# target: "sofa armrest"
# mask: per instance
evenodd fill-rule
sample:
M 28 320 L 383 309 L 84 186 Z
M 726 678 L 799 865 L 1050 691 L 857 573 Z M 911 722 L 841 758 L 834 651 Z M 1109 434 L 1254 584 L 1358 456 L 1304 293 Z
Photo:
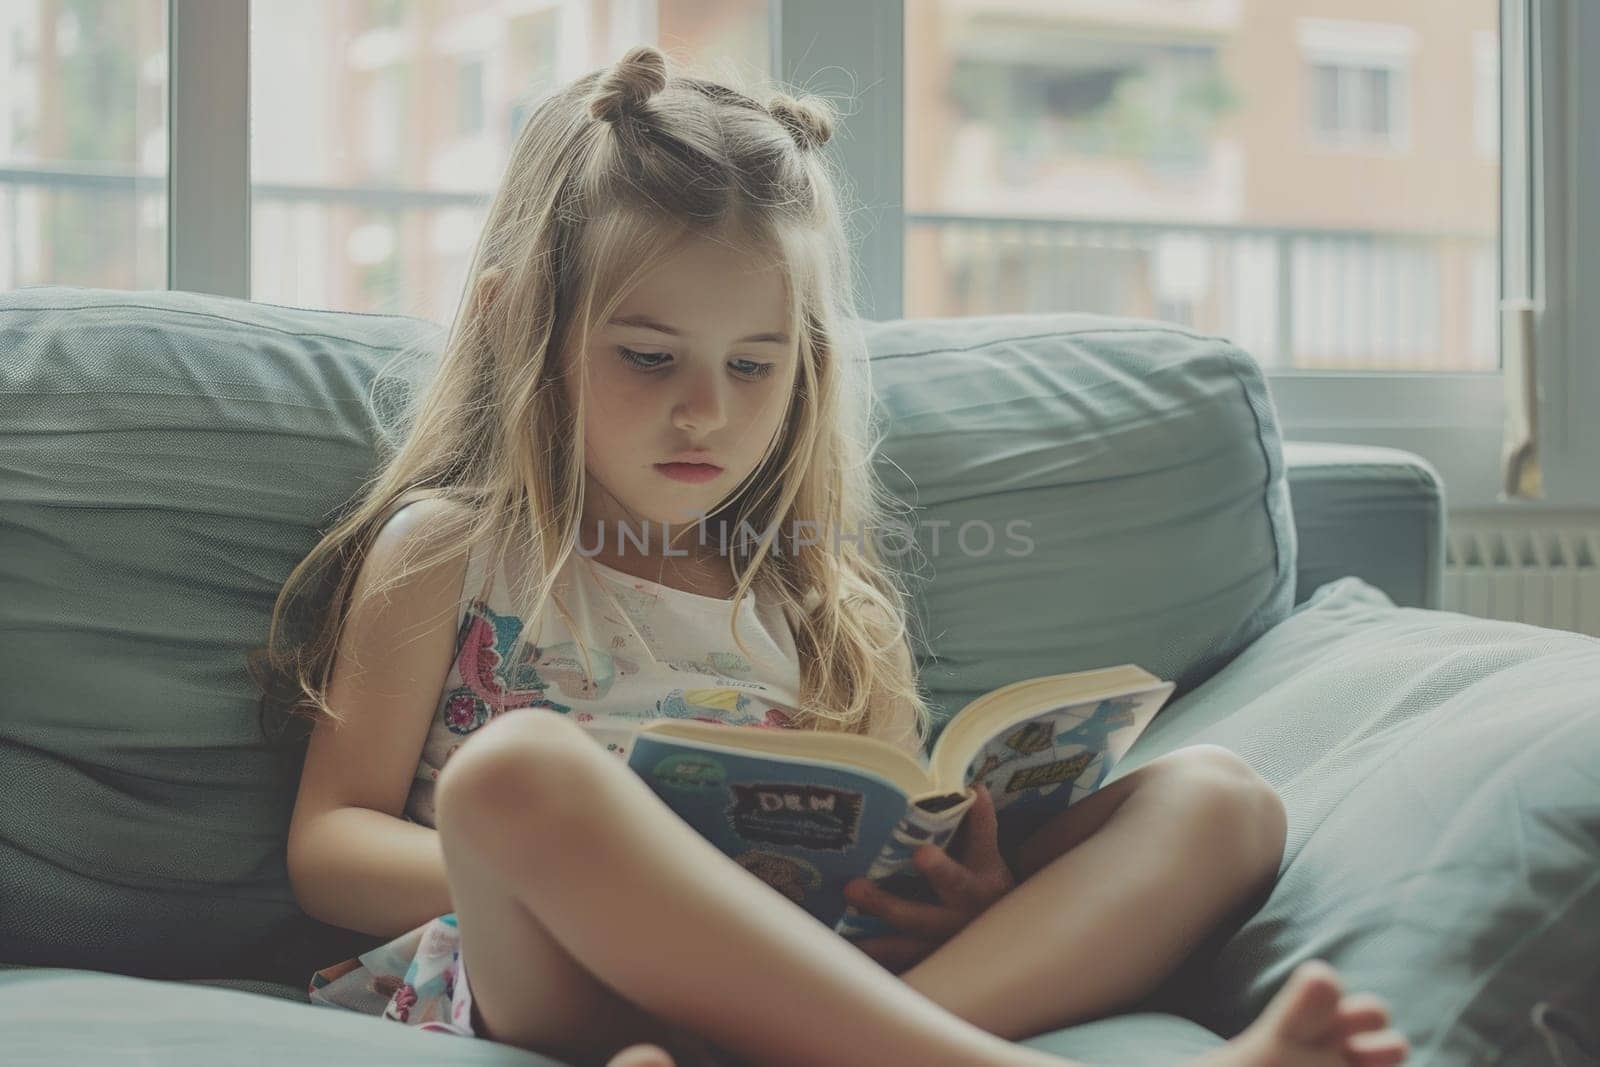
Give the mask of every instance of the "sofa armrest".
M 1443 481 L 1435 468 L 1418 455 L 1394 448 L 1315 442 L 1284 441 L 1284 450 L 1298 545 L 1296 603 L 1303 602 L 1322 584 L 1351 574 L 1384 591 L 1397 606 L 1439 608 L 1445 549 L 1445 506 Z

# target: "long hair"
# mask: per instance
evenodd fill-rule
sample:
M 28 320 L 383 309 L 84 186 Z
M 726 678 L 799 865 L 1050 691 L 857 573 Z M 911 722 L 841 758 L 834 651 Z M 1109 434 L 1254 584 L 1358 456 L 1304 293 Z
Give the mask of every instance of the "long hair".
M 762 255 L 783 280 L 798 357 L 789 411 L 760 465 L 705 521 L 726 537 L 737 586 L 728 624 L 738 644 L 738 607 L 753 588 L 780 602 L 801 657 L 802 706 L 792 726 L 864 733 L 892 703 L 913 706 L 919 737 L 928 737 L 930 716 L 910 656 L 909 595 L 879 549 L 878 537 L 901 513 L 872 470 L 876 433 L 865 344 L 854 309 L 849 250 L 833 167 L 823 151 L 837 116 L 826 99 L 768 91 L 766 104 L 724 84 L 669 72 L 667 57 L 653 46 L 637 46 L 612 66 L 585 74 L 543 101 L 519 133 L 475 251 L 460 306 L 425 388 L 417 389 L 385 461 L 287 580 L 274 607 L 267 643 L 252 659 L 265 713 L 274 701 L 304 720 L 343 720 L 325 698 L 360 565 L 383 522 L 419 491 L 453 500 L 445 531 L 368 595 L 377 599 L 407 576 L 469 549 L 486 552 L 492 567 L 508 557 L 524 562 L 506 572 L 523 619 L 539 619 L 558 572 L 577 544 L 585 480 L 582 387 L 574 409 L 561 386 L 564 351 L 586 359 L 590 334 L 611 317 L 633 286 L 689 235 Z M 304 633 L 291 633 L 295 604 L 311 604 Z M 524 627 L 508 662 L 517 663 L 530 627 Z

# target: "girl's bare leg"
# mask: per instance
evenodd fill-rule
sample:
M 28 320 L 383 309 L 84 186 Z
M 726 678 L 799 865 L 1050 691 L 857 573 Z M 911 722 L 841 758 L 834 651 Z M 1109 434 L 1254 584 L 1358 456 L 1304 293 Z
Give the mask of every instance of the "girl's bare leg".
M 642 1039 L 666 1046 L 673 1037 L 654 1028 L 678 1026 L 756 1064 L 1053 1065 L 1065 1061 L 1004 1040 L 938 1007 L 731 860 L 679 819 L 634 772 L 563 716 L 543 709 L 524 709 L 496 717 L 455 753 L 436 784 L 437 823 L 462 939 L 462 956 L 485 1031 L 492 1039 L 592 1063 Z
M 1386 1027 L 1388 1011 L 1379 999 L 1365 994 L 1342 995 L 1338 974 L 1322 960 L 1312 960 L 1302 964 L 1245 1033 L 1218 1050 L 1192 1062 L 1188 1067 L 1391 1067 L 1404 1062 L 1410 1049 L 1403 1035 Z M 606 1067 L 689 1067 L 688 1061 L 677 1061 L 656 1045 L 638 1045 L 622 1051 Z
M 606 1053 L 624 1049 L 613 1058 L 617 1067 L 690 1067 L 704 1059 L 708 1050 L 691 1035 L 621 997 L 581 966 L 533 915 L 498 870 L 484 865 L 462 845 L 457 820 L 505 821 L 504 832 L 527 822 L 456 794 L 448 811 L 440 804 L 437 821 L 462 942 L 463 968 L 473 991 L 473 1031 L 480 1036 L 586 1065 L 601 1063 Z M 658 1045 L 666 1058 L 644 1051 Z
M 534 1050 L 604 1056 L 629 1041 L 613 1036 L 619 1019 L 639 1028 L 674 1020 L 663 1046 L 688 1027 L 715 1042 L 716 1063 L 726 1063 L 724 1047 L 756 1064 L 1013 1064 L 1060 1067 L 1071 1062 L 1008 1043 L 940 1009 L 724 856 L 673 815 L 645 784 L 568 721 L 545 711 L 505 715 L 478 731 L 493 730 L 497 745 L 463 746 L 441 777 L 436 797 L 441 835 L 471 980 L 487 1035 L 533 1034 Z M 1197 1067 L 1385 1067 L 1405 1059 L 1405 1039 L 1383 1028 L 1388 1014 L 1374 997 L 1340 996 L 1337 975 L 1318 961 L 1299 969 L 1245 1033 L 1195 1063 Z M 512 895 L 547 939 L 520 940 L 528 931 L 513 925 L 500 929 L 474 906 L 484 885 L 512 886 Z M 590 1018 L 557 1017 L 558 1010 L 592 1011 Z M 648 1049 L 624 1050 L 637 1063 Z M 563 953 L 541 957 L 553 942 Z
M 957 1015 L 999 1036 L 1019 1039 L 1096 1018 L 1132 1004 L 1158 987 L 1224 917 L 1273 883 L 1278 873 L 1286 832 L 1285 814 L 1277 794 L 1234 754 L 1218 746 L 1195 745 L 1158 758 L 1102 788 L 1041 826 L 1017 849 L 1017 886 L 933 953 L 900 974 L 904 982 Z M 1072 968 L 1070 981 L 1063 981 L 1062 960 L 1094 961 L 1093 966 Z

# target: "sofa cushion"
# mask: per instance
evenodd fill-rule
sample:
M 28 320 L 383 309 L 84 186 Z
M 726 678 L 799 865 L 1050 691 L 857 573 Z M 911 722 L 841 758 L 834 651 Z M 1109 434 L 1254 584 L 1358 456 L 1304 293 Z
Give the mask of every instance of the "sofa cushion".
M 213 1067 L 219 1065 L 382 1063 L 386 1065 L 482 1065 L 491 1067 L 557 1067 L 562 1061 L 504 1044 L 418 1030 L 391 1021 L 321 1005 L 291 1003 L 245 992 L 82 971 L 43 968 L 0 972 L 0 1032 L 6 1033 L 6 1067 L 59 1067 L 63 1064 L 158 1063 L 166 1067 Z M 1220 1037 L 1187 1020 L 1154 1013 L 1140 1013 L 1103 1019 L 1028 1039 L 1028 1046 L 1104 1067 L 1162 1067 L 1194 1059 L 1222 1044 Z
M 230 1065 L 382 1063 L 387 1067 L 563 1067 L 561 1061 L 506 1044 L 428 1031 L 340 1009 L 195 983 L 162 981 L 89 971 L 39 968 L 0 972 L 0 1028 L 8 1035 L 4 1060 L 8 1067 L 59 1067 L 64 1064 L 160 1064 L 164 1067 L 210 1067 Z
M 318 527 L 349 499 L 376 463 L 369 391 L 376 371 L 407 346 L 435 342 L 438 328 L 411 319 L 305 311 L 182 292 L 138 293 L 39 286 L 7 293 L 0 302 L 0 678 L 0 772 L 10 802 L 0 806 L 0 860 L 7 921 L 0 925 L 0 960 L 109 969 L 157 977 L 235 975 L 304 982 L 307 968 L 329 962 L 332 931 L 300 913 L 288 884 L 283 850 L 299 767 L 263 741 L 245 653 L 264 642 L 268 614 L 284 578 L 316 541 Z
M 1199 690 L 1163 710 L 1111 775 L 1114 779 L 1179 746 L 1213 742 L 1235 751 L 1278 789 L 1289 814 L 1288 837 L 1279 880 L 1266 901 L 1151 1002 L 1231 1035 L 1250 1022 L 1299 962 L 1317 956 L 1336 965 L 1350 990 L 1371 990 L 1386 998 L 1419 1063 L 1549 1063 L 1538 1005 L 1545 1002 L 1574 1019 L 1600 1006 L 1600 641 L 1576 633 L 1401 606 L 1356 577 L 1330 582 Z M 1533 1058 L 1501 1059 L 1517 1048 Z
M 1084 314 L 1045 314 L 867 323 L 874 387 L 888 424 L 879 467 L 888 488 L 911 507 L 917 552 L 901 556 L 929 647 L 919 656 L 922 679 L 941 719 L 989 689 L 1026 677 L 1133 662 L 1177 684 L 1176 698 L 1208 678 L 1292 610 L 1296 572 L 1296 541 L 1276 414 L 1261 369 L 1250 356 L 1226 341 L 1168 324 Z
M 1430 608 L 1441 605 L 1445 555 L 1446 493 L 1440 472 L 1422 456 L 1392 447 L 1285 440 L 1284 453 L 1296 524 L 1297 602 L 1306 600 L 1323 584 L 1354 574 L 1383 591 L 1398 606 Z

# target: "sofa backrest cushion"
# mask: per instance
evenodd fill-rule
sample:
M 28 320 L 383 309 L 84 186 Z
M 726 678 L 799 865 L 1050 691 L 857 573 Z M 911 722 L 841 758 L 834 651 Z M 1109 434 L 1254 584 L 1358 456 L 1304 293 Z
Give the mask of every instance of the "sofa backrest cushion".
M 919 604 L 921 676 L 941 721 L 983 692 L 1018 679 L 1131 662 L 1178 684 L 1175 700 L 1217 671 L 1292 609 L 1297 547 L 1276 413 L 1261 369 L 1249 355 L 1223 340 L 1164 323 L 1079 313 L 908 320 L 868 324 L 874 391 L 889 421 L 879 471 L 894 495 L 912 507 L 916 549 L 899 558 Z
M 0 735 L 0 773 L 9 803 L 0 806 L 0 880 L 7 921 L 0 925 L 0 959 L 170 977 L 256 972 L 313 931 L 289 889 L 283 848 L 298 774 L 262 737 L 245 654 L 264 643 L 268 616 L 284 579 L 317 541 L 318 527 L 351 497 L 376 464 L 375 433 L 367 396 L 374 374 L 398 352 L 439 332 L 418 320 L 289 309 L 197 294 L 33 287 L 0 297 Z

